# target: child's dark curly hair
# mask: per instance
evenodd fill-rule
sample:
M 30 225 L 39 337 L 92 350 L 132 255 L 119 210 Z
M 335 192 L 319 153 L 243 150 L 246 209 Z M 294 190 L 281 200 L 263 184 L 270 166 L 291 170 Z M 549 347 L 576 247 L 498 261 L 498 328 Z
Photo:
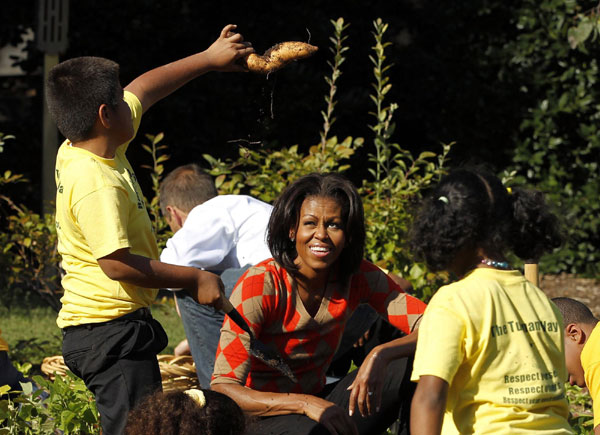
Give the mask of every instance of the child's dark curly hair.
M 183 392 L 159 392 L 149 396 L 130 412 L 125 431 L 125 435 L 241 435 L 245 431 L 246 423 L 244 414 L 238 405 L 230 398 L 223 394 L 209 390 L 202 390 L 206 399 L 206 406 L 200 407 L 196 401 Z
M 537 261 L 542 254 L 560 246 L 563 240 L 558 218 L 550 211 L 542 193 L 538 191 L 516 188 L 510 193 L 497 177 L 478 169 L 459 169 L 444 177 L 424 202 L 414 222 L 410 237 L 410 246 L 416 258 L 425 261 L 433 271 L 446 270 L 462 248 L 483 248 L 486 252 L 503 255 L 511 251 L 521 259 Z

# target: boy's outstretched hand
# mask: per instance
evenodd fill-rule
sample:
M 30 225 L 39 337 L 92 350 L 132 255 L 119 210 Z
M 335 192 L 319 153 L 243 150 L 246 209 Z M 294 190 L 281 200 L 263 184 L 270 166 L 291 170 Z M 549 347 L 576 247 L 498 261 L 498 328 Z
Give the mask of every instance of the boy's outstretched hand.
M 235 62 L 239 59 L 244 58 L 255 51 L 250 42 L 244 42 L 243 36 L 239 33 L 233 31 L 238 27 L 232 23 L 223 28 L 218 39 L 204 52 L 209 69 L 216 71 L 248 71 L 245 67 Z

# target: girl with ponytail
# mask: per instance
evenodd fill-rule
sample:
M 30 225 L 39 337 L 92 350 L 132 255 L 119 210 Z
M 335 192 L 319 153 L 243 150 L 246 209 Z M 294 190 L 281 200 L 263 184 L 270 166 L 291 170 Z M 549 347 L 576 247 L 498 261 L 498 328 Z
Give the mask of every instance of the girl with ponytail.
M 438 289 L 428 306 L 420 326 L 412 380 L 419 383 L 411 407 L 411 434 L 468 433 L 571 433 L 564 383 L 566 379 L 562 321 L 559 311 L 541 290 L 528 281 L 509 263 L 509 252 L 526 261 L 537 260 L 544 253 L 560 246 L 562 239 L 558 219 L 550 210 L 541 192 L 523 189 L 506 189 L 498 178 L 479 170 L 462 169 L 453 172 L 444 178 L 425 201 L 415 221 L 411 236 L 411 247 L 416 257 L 426 262 L 431 270 L 453 272 L 460 280 Z

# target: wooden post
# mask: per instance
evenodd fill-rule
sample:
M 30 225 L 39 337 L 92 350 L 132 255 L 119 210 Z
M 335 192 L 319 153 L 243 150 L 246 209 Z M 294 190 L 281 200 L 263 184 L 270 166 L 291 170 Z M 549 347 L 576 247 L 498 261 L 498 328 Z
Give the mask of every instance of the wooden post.
M 43 134 L 42 167 L 42 209 L 45 214 L 53 213 L 52 201 L 54 201 L 56 196 L 56 187 L 54 174 L 56 155 L 58 147 L 58 134 L 56 126 L 49 113 L 46 102 L 46 97 L 44 92 L 43 103 Z M 46 81 L 49 70 L 58 63 L 58 55 L 48 54 L 44 54 L 44 84 Z
M 58 147 L 58 133 L 55 125 L 48 112 L 45 96 L 45 85 L 48 72 L 59 61 L 59 53 L 66 51 L 68 41 L 67 37 L 68 25 L 69 0 L 38 0 L 38 24 L 36 34 L 38 48 L 44 52 L 44 91 L 42 161 L 42 208 L 44 213 L 53 213 L 53 208 L 50 203 L 55 200 L 56 190 L 54 173 L 55 169 L 55 160 Z
M 539 287 L 539 267 L 538 263 L 525 263 L 524 266 L 524 272 L 525 278 L 535 285 Z

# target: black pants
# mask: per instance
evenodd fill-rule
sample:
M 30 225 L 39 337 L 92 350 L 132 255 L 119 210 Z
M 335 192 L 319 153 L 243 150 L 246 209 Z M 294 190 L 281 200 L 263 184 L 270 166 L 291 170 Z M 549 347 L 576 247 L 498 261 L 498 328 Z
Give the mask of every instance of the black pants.
M 22 391 L 21 382 L 26 383 L 32 381 L 24 377 L 23 374 L 16 369 L 10 360 L 6 351 L 0 351 L 0 386 L 9 385 L 13 392 Z M 0 396 L 0 399 L 4 399 L 6 396 Z M 11 397 L 15 397 L 15 394 L 10 394 Z
M 73 373 L 82 379 L 87 387 L 95 396 L 104 435 L 119 435 L 123 433 L 129 411 L 146 396 L 162 388 L 160 372 L 156 356 L 168 343 L 167 335 L 161 325 L 151 317 L 148 309 L 143 309 L 111 321 L 97 324 L 89 324 L 65 328 L 63 332 L 63 354 L 66 365 Z
M 409 380 L 412 369 L 412 359 L 404 358 L 393 362 L 389 365 L 385 382 L 380 412 L 369 417 L 363 418 L 357 408 L 352 417 L 361 435 L 374 435 L 385 433 L 386 429 L 398 419 L 402 427 L 399 433 L 408 433 L 411 400 L 416 386 Z M 303 415 L 294 414 L 266 417 L 260 419 L 251 425 L 245 435 L 329 435 L 329 431 L 321 424 Z M 358 371 L 354 371 L 332 386 L 332 391 L 329 387 L 320 396 L 338 405 L 347 412 L 350 392 L 346 389 L 353 381 Z
M 384 432 L 398 419 L 400 426 L 397 433 L 408 434 L 409 428 L 410 406 L 416 385 L 410 381 L 412 369 L 412 358 L 404 358 L 393 362 L 388 367 L 384 387 L 380 412 L 369 417 L 363 418 L 357 408 L 352 417 L 361 435 L 377 435 Z M 329 431 L 324 426 L 308 417 L 297 414 L 259 418 L 249 429 L 245 435 L 328 435 Z M 339 358 L 337 367 L 335 371 L 346 373 L 352 360 L 358 367 L 372 348 L 380 344 L 401 337 L 403 334 L 393 326 L 379 318 L 371 328 L 369 341 L 362 347 L 352 349 L 344 356 Z M 353 371 L 334 384 L 327 385 L 318 396 L 336 404 L 346 411 L 348 410 L 350 391 L 347 390 L 357 375 L 358 371 Z

